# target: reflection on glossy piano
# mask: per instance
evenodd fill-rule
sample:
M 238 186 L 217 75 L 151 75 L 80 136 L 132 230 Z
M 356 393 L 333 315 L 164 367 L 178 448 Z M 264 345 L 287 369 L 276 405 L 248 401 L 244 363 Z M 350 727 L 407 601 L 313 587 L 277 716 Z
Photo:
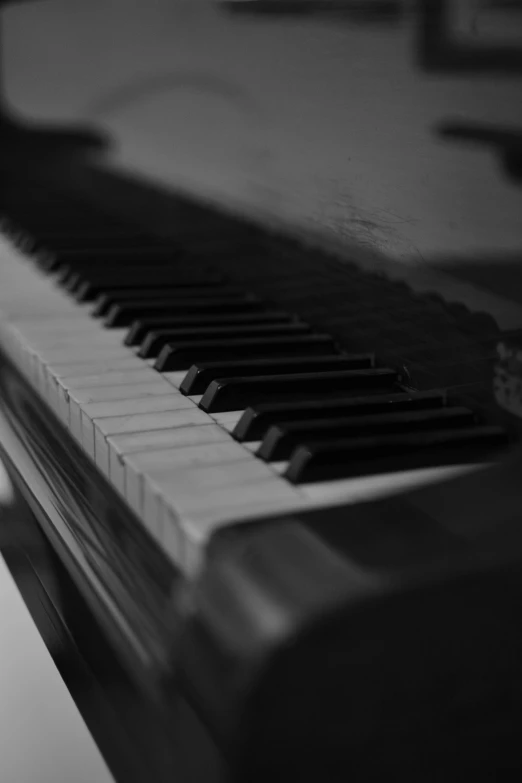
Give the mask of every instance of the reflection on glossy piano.
M 498 780 L 520 766 L 521 566 L 518 346 L 522 346 L 520 179 L 522 154 L 518 4 L 419 2 L 72 2 L 49 1 L 8 5 L 2 9 L 4 87 L 0 259 L 0 448 L 26 523 L 12 526 L 6 549 L 32 572 L 39 589 L 25 600 L 57 630 L 88 682 L 77 700 L 116 780 L 218 783 L 275 780 L 433 781 L 458 774 Z

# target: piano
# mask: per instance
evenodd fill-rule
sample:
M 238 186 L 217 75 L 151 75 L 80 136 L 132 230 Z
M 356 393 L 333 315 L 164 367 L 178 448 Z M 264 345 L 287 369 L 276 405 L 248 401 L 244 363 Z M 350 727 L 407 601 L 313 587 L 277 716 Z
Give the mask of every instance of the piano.
M 2 552 L 116 782 L 242 783 L 272 780 L 434 781 L 460 775 L 501 781 L 520 768 L 522 547 L 520 465 L 522 313 L 520 192 L 522 151 L 520 2 L 332 2 L 112 0 L 100 1 L 2 3 L 1 227 L 0 244 L 0 456 L 15 489 L 3 512 Z

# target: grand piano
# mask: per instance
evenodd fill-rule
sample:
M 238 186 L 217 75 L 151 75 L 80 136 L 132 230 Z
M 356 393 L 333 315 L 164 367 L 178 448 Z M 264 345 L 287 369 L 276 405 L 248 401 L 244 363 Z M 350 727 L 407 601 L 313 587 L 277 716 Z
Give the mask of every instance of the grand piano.
M 521 771 L 522 451 L 522 307 L 520 189 L 522 177 L 522 19 L 520 2 L 285 0 L 49 0 L 1 4 L 2 112 L 0 119 L 0 456 L 14 486 L 14 499 L 2 510 L 2 553 L 116 782 L 244 783 L 271 780 L 437 781 L 465 776 L 498 781 Z

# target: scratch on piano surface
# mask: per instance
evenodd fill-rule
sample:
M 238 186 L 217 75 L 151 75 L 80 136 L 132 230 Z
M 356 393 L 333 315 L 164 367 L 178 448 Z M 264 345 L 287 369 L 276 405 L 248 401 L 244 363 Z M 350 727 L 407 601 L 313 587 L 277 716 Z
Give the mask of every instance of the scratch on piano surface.
M 376 207 L 369 210 L 355 204 L 355 198 L 346 188 L 342 181 L 321 179 L 316 179 L 316 186 L 322 191 L 320 211 L 317 215 L 316 222 L 322 226 L 326 226 L 341 238 L 355 240 L 361 246 L 385 253 L 398 250 L 402 259 L 414 264 L 418 261 L 426 263 L 419 249 L 406 240 L 404 235 L 394 226 L 417 225 L 420 221 L 410 216 L 401 216 L 387 207 Z

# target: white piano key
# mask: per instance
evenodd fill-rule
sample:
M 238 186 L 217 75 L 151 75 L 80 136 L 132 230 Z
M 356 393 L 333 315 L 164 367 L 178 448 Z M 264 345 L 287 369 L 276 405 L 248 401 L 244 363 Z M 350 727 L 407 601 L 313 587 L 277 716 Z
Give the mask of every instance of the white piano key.
M 96 325 L 93 321 L 86 313 L 75 313 L 73 314 L 59 316 L 55 319 L 44 319 L 41 321 L 28 320 L 17 321 L 18 328 L 23 329 L 24 333 L 29 338 L 55 335 L 84 333 L 86 331 L 96 331 Z
M 189 474 L 197 472 L 198 467 L 204 465 L 213 465 L 218 473 L 226 464 L 233 463 L 239 468 L 244 460 L 256 462 L 239 444 L 230 442 L 203 444 L 166 449 L 160 451 L 135 453 L 124 455 L 125 469 L 125 495 L 130 505 L 141 515 L 144 499 L 144 475 L 147 477 L 147 490 L 152 489 L 152 480 L 156 483 L 157 477 L 163 477 L 162 490 L 165 495 L 165 487 L 171 485 L 177 486 Z M 252 469 L 256 473 L 256 465 Z
M 108 439 L 112 445 L 116 454 L 121 455 L 144 451 L 153 451 L 172 448 L 204 444 L 232 442 L 227 433 L 221 428 L 207 419 L 204 423 L 193 426 L 186 426 L 178 427 L 110 435 Z M 199 415 L 203 413 L 196 409 Z
M 195 507 L 179 513 L 180 524 L 187 534 L 192 526 L 194 530 L 194 538 L 202 541 L 207 539 L 214 531 L 225 525 L 243 520 L 248 521 L 280 513 L 285 514 L 310 509 L 310 502 L 297 488 L 278 478 L 272 477 L 247 486 L 242 490 L 232 493 L 228 490 L 213 490 L 209 497 L 212 501 L 212 505 Z
M 133 355 L 129 349 L 122 345 L 107 345 L 103 344 L 95 345 L 90 345 L 86 343 L 86 345 L 63 348 L 46 348 L 45 353 L 45 359 L 46 363 L 51 364 L 57 362 L 63 362 L 74 361 L 78 362 L 107 360 L 112 358 L 117 359 L 126 358 Z
M 260 463 L 254 465 L 232 464 L 226 471 L 200 468 L 187 472 L 187 479 L 192 478 L 197 484 L 192 486 L 179 475 L 165 487 L 166 479 L 156 478 L 147 482 L 146 493 L 150 484 L 163 490 L 164 506 L 175 508 L 185 551 L 189 553 L 188 560 L 183 566 L 190 574 L 195 563 L 200 561 L 207 541 L 213 532 L 221 526 L 236 522 L 256 519 L 273 514 L 292 512 L 306 509 L 308 504 L 297 488 L 291 486 L 265 469 L 259 471 Z M 171 552 L 175 559 L 179 559 Z
M 107 348 L 95 354 L 82 352 L 80 356 L 76 355 L 72 358 L 67 358 L 68 354 L 59 353 L 56 359 L 50 358 L 48 350 L 42 357 L 42 364 L 45 368 L 45 374 L 49 379 L 98 374 L 114 370 L 141 369 L 142 367 L 137 359 L 125 351 L 121 351 L 118 347 L 110 347 L 107 354 Z
M 95 306 L 95 302 L 77 302 L 76 307 L 79 311 L 83 311 L 84 315 L 89 315 L 89 317 L 93 318 L 92 312 Z M 122 333 L 124 330 L 122 327 Z
M 42 292 L 32 291 L 32 299 L 9 297 L 8 302 L 3 305 L 10 318 L 14 323 L 31 321 L 35 323 L 39 322 L 50 321 L 56 318 L 58 314 L 65 315 L 69 314 L 74 315 L 75 311 L 74 303 L 65 302 L 58 296 L 48 297 L 44 297 Z
M 276 462 L 272 462 L 268 463 L 273 471 L 278 474 L 282 475 L 286 470 L 289 464 L 289 461 L 278 461 Z
M 94 421 L 93 425 L 94 433 L 94 449 L 90 452 L 91 444 L 86 442 L 86 432 L 84 427 L 82 442 L 85 450 L 95 458 L 95 462 L 105 475 L 109 476 L 110 447 L 107 441 L 107 436 L 126 433 L 174 428 L 183 428 L 198 425 L 207 426 L 207 420 L 204 413 L 195 407 L 186 407 L 176 411 L 161 412 L 104 418 Z M 180 400 L 181 406 L 185 400 Z
M 254 454 L 261 445 L 262 441 L 253 441 L 251 442 L 244 442 L 242 445 L 246 448 Z
M 110 331 L 101 332 L 91 328 L 78 332 L 55 334 L 55 333 L 30 336 L 31 342 L 36 348 L 61 349 L 68 349 L 87 345 L 92 346 L 101 346 L 122 345 L 122 339 L 120 334 L 116 334 Z
M 247 463 L 252 470 L 243 472 L 242 478 L 248 478 L 250 474 L 256 477 L 266 474 L 266 466 L 253 458 L 240 444 L 229 439 L 223 442 L 199 444 L 173 448 L 151 452 L 141 452 L 125 456 L 127 469 L 142 473 L 144 470 L 149 477 L 161 476 L 168 482 L 172 478 L 171 474 L 180 475 L 182 471 L 188 468 L 192 471 L 202 466 L 217 465 L 216 471 L 230 476 L 230 469 L 224 465 L 233 462 Z M 220 477 L 214 473 L 214 482 L 221 483 Z
M 166 503 L 171 503 L 180 514 L 212 509 L 221 504 L 238 502 L 243 498 L 246 505 L 253 491 L 252 486 L 269 481 L 269 485 L 275 488 L 284 486 L 291 492 L 292 488 L 272 473 L 269 467 L 254 458 L 244 449 L 243 456 L 237 451 L 238 458 L 233 458 L 232 451 L 228 462 L 222 459 L 210 464 L 202 458 L 184 464 L 182 458 L 166 469 L 161 464 L 151 466 L 141 461 L 139 468 L 147 477 L 146 487 L 153 484 L 162 491 Z M 232 441 L 231 446 L 240 446 Z M 127 480 L 131 473 L 127 469 Z M 269 496 L 265 496 L 264 500 L 269 500 Z
M 134 383 L 129 386 L 123 385 L 92 387 L 81 389 L 67 390 L 70 403 L 77 406 L 90 403 L 132 400 L 142 398 L 146 398 L 156 396 L 164 396 L 168 391 L 168 386 L 158 376 L 158 379 L 140 383 Z
M 150 413 L 184 409 L 183 400 L 187 400 L 187 398 L 173 393 L 172 389 L 168 389 L 166 394 L 150 397 L 140 397 L 121 400 L 104 401 L 82 404 L 82 419 L 86 418 L 90 420 L 135 414 Z
M 119 334 L 123 341 L 125 334 L 124 330 L 109 330 L 101 329 L 94 319 L 84 312 L 63 312 L 62 308 L 58 307 L 54 317 L 48 316 L 27 318 L 21 317 L 13 320 L 17 325 L 31 341 L 36 341 L 40 344 L 45 344 L 57 340 L 70 340 L 74 343 L 81 341 L 83 335 L 111 335 L 110 340 L 115 342 Z
M 4 268 L 0 269 L 2 288 L 1 305 L 13 320 L 31 322 L 50 317 L 55 319 L 59 315 L 73 315 L 78 312 L 74 302 L 65 296 L 57 289 L 50 287 L 45 279 L 35 278 L 31 269 L 24 270 L 24 275 L 16 281 L 16 285 L 12 285 L 14 278 L 19 276 L 21 267 L 16 269 L 8 270 Z
M 24 330 L 22 330 L 26 338 L 35 349 L 42 351 L 67 351 L 68 354 L 75 350 L 84 350 L 87 346 L 94 350 L 99 348 L 118 347 L 125 348 L 121 340 L 112 338 L 106 339 L 104 335 L 92 330 L 83 330 L 79 333 L 74 333 L 67 336 L 56 334 L 41 335 L 39 339 L 30 335 Z M 126 350 L 121 351 L 122 356 L 129 356 Z
M 58 307 L 54 318 L 50 318 L 44 317 L 40 320 L 33 318 L 18 318 L 17 321 L 21 326 L 34 334 L 42 334 L 56 332 L 61 329 L 64 333 L 68 333 L 77 329 L 83 329 L 82 323 L 86 328 L 89 324 L 96 326 L 96 322 L 88 312 L 81 308 L 60 290 L 55 290 L 55 294 L 62 298 L 63 304 Z M 54 296 L 53 301 L 57 301 Z
M 69 418 L 68 425 L 71 432 L 78 441 L 82 443 L 82 419 L 81 414 L 82 404 L 96 402 L 143 398 L 165 395 L 168 390 L 168 384 L 159 380 L 146 383 L 134 384 L 129 387 L 123 386 L 103 387 L 63 392 L 67 395 L 69 407 Z
M 26 327 L 32 330 L 32 337 L 41 341 L 47 343 L 57 340 L 69 341 L 74 344 L 81 342 L 83 335 L 97 335 L 99 338 L 107 343 L 123 343 L 127 333 L 127 328 L 111 329 L 105 328 L 87 313 L 84 312 L 79 314 L 74 322 L 71 318 L 71 327 L 59 327 L 58 323 L 55 323 L 48 320 L 41 323 L 43 328 L 38 324 Z M 52 328 L 56 325 L 57 328 Z
M 214 532 L 224 526 L 242 521 L 258 521 L 269 516 L 306 510 L 308 506 L 306 499 L 295 489 L 278 478 L 269 478 L 249 484 L 230 484 L 223 488 L 208 490 L 207 504 L 180 511 L 174 537 L 168 528 L 164 517 L 162 532 L 163 536 L 161 543 L 169 556 L 178 561 L 180 556 L 170 548 L 175 544 L 180 547 L 183 559 L 182 566 L 186 574 L 194 577 L 201 564 L 207 543 Z
M 170 383 L 175 387 L 179 389 L 190 367 L 187 366 L 187 368 L 183 370 L 179 371 L 173 371 L 162 373 L 162 376 Z
M 237 423 L 245 411 L 243 410 L 239 411 L 233 411 L 220 413 L 210 414 L 211 418 L 213 419 L 225 429 L 230 432 L 234 429 Z
M 124 385 L 145 382 L 157 378 L 162 378 L 159 374 L 149 368 L 141 366 L 141 368 L 125 370 L 110 370 L 105 373 L 97 373 L 90 375 L 86 375 L 66 376 L 60 377 L 59 382 L 63 387 L 69 389 L 82 388 L 91 388 L 105 386 L 109 386 Z
M 111 482 L 121 493 L 125 494 L 125 463 L 123 458 L 127 454 L 148 451 L 159 451 L 165 449 L 201 444 L 208 444 L 222 442 L 229 442 L 229 436 L 219 425 L 206 423 L 202 425 L 125 434 L 108 436 L 107 441 L 109 449 L 109 474 Z
M 161 378 L 158 374 L 150 371 L 147 367 L 142 369 L 117 372 L 110 372 L 105 375 L 66 377 L 56 377 L 51 373 L 47 372 L 47 393 L 50 403 L 54 408 L 56 399 L 60 407 L 63 400 L 67 400 L 70 392 L 109 387 L 128 386 L 154 382 Z
M 57 312 L 73 312 L 73 308 L 66 310 L 61 307 L 59 302 L 53 301 L 42 303 L 36 306 L 32 303 L 25 304 L 21 302 L 17 302 L 12 301 L 6 310 L 9 314 L 9 318 L 14 324 L 19 321 L 32 319 L 33 321 L 50 320 L 56 317 Z
M 20 319 L 29 320 L 35 317 L 44 318 L 53 312 L 55 316 L 59 305 L 55 299 L 50 301 L 47 295 L 42 292 L 35 289 L 32 293 L 34 296 L 29 299 L 26 294 L 21 295 L 20 292 L 10 288 L 6 284 L 6 280 L 4 274 L 0 280 L 0 284 L 2 287 L 2 297 L 0 301 L 0 306 L 13 322 Z
M 143 367 L 142 361 L 135 357 L 126 355 L 122 359 L 113 359 L 89 360 L 81 362 L 56 362 L 46 368 L 54 376 L 60 378 L 79 376 L 100 374 L 112 371 L 117 371 L 139 369 Z

